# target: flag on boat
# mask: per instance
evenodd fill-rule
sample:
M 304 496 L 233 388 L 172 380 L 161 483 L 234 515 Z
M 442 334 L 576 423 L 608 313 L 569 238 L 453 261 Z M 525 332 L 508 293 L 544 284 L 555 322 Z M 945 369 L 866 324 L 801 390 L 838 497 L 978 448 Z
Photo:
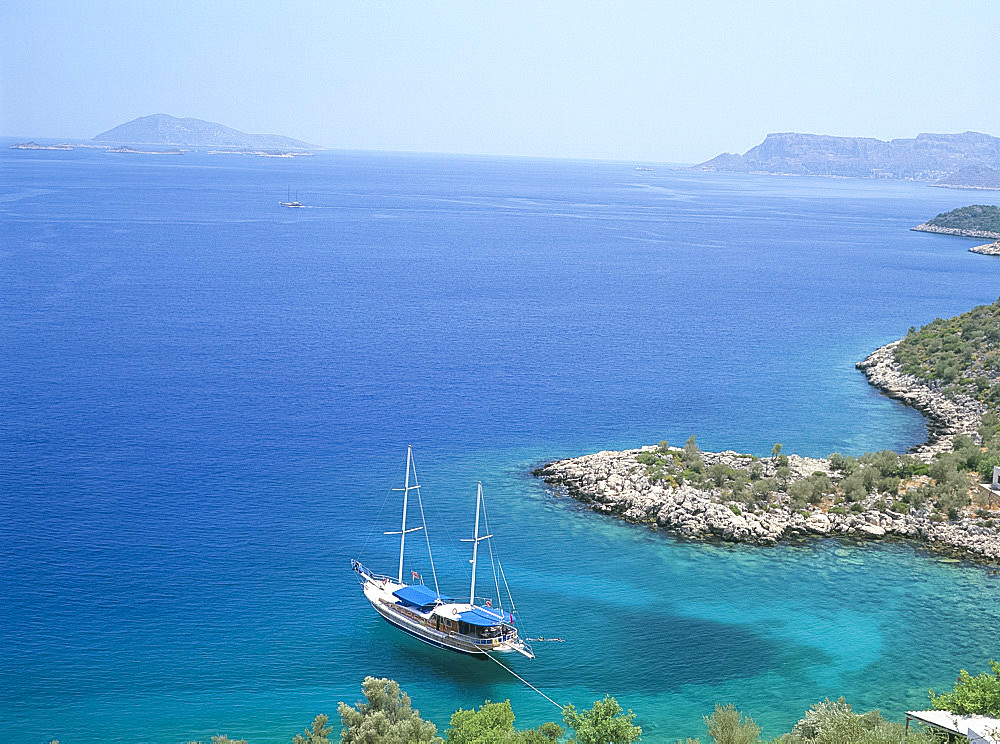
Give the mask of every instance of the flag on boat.
M 418 572 L 414 570 L 411 570 L 412 579 L 415 580 L 419 580 L 420 576 Z

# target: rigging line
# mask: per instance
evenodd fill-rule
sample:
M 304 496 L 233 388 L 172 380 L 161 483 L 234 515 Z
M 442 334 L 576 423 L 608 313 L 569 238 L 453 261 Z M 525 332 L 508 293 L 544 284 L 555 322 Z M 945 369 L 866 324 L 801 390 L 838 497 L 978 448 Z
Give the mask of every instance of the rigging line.
M 425 536 L 435 587 L 435 592 L 439 598 L 440 594 L 431 548 L 429 537 L 429 533 L 426 524 L 420 488 L 418 484 L 416 489 Z M 411 463 L 413 470 L 415 483 L 419 484 L 415 463 L 411 455 Z
M 491 565 L 495 584 L 498 607 L 502 615 L 503 606 L 502 603 L 502 596 L 499 589 L 499 584 L 496 563 L 494 560 L 493 539 L 487 541 L 491 559 Z M 488 534 L 492 534 L 489 528 L 488 512 L 485 499 L 483 499 L 483 512 Z
M 561 710 L 565 708 L 550 697 L 505 665 L 487 652 L 483 652 L 485 656 L 496 663 L 527 686 Z
M 498 563 L 500 574 L 503 579 L 505 586 L 511 606 L 511 613 L 516 612 L 516 607 L 510 591 L 502 565 L 498 558 Z
M 361 558 L 368 543 L 370 538 L 381 519 L 381 516 L 384 511 L 387 502 L 393 490 L 391 484 L 386 493 L 376 518 L 371 524 L 360 551 L 357 554 L 359 559 Z M 396 471 L 398 476 L 398 465 Z M 394 483 L 395 479 L 389 482 Z

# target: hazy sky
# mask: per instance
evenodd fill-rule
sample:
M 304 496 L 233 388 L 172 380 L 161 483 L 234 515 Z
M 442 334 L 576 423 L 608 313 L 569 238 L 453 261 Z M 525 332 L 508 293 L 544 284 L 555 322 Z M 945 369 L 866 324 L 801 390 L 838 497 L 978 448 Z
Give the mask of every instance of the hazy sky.
M 280 133 L 329 147 L 699 162 L 723 151 L 746 151 L 769 132 L 792 131 L 891 138 L 926 132 L 981 131 L 1000 136 L 1000 0 L 784 2 L 592 2 L 379 1 L 117 0 L 14 0 L 0 12 L 0 136 L 86 138 L 138 116 L 155 113 L 203 118 L 255 133 Z

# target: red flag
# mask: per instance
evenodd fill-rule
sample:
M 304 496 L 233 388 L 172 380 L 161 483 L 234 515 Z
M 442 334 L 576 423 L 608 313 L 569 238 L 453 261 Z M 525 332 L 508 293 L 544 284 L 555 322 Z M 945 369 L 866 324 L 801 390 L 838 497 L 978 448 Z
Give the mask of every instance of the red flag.
M 411 570 L 412 579 L 417 581 L 420 577 L 419 573 L 415 571 Z
M 489 599 L 487 599 L 485 603 L 485 606 L 489 608 L 492 608 L 492 601 Z

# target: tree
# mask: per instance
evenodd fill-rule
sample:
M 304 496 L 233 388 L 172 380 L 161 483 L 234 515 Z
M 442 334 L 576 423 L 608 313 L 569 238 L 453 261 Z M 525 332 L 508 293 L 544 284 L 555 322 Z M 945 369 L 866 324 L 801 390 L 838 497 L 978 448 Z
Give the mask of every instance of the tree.
M 570 740 L 570 744 L 630 744 L 638 739 L 642 732 L 640 727 L 633 725 L 635 715 L 630 709 L 626 714 L 613 696 L 607 695 L 602 701 L 596 701 L 591 709 L 578 712 L 571 703 L 563 709 L 563 719 L 565 724 L 574 730 L 574 737 Z
M 545 744 L 556 741 L 563 735 L 563 729 L 555 723 L 548 722 L 535 729 L 519 731 L 514 728 L 514 715 L 509 700 L 499 703 L 487 701 L 476 710 L 457 710 L 450 719 L 450 728 L 446 734 L 446 741 L 455 744 Z
M 395 681 L 383 678 L 366 677 L 361 687 L 367 703 L 359 702 L 353 707 L 341 702 L 338 707 L 343 726 L 341 737 L 342 744 L 367 744 L 372 741 L 381 744 L 443 744 L 443 739 L 436 736 L 437 728 L 433 723 L 423 720 L 417 710 L 412 709 L 410 697 L 403 692 Z M 323 740 L 304 739 L 301 743 L 297 737 L 294 744 L 326 744 Z
M 781 443 L 775 443 L 772 448 L 772 457 L 776 460 L 779 454 L 782 452 L 783 446 Z
M 954 685 L 953 692 L 937 695 L 931 690 L 929 694 L 934 708 L 962 715 L 979 715 L 1000 718 L 1000 663 L 991 659 L 989 663 L 992 673 L 986 672 L 973 677 L 964 668 L 960 671 L 958 679 Z
M 916 731 L 907 732 L 901 724 L 886 721 L 877 710 L 859 714 L 853 712 L 852 706 L 842 697 L 835 701 L 825 700 L 813 705 L 798 722 L 790 733 L 777 740 L 783 744 L 843 744 L 848 741 L 854 744 L 930 744 L 936 741 L 932 734 Z
M 516 741 L 516 734 L 513 724 L 515 716 L 508 700 L 501 703 L 492 703 L 488 700 L 476 710 L 459 709 L 451 716 L 450 723 L 451 728 L 446 732 L 446 742 L 458 744 L 509 744 Z
M 332 731 L 332 727 L 326 725 L 329 719 L 327 715 L 319 714 L 314 719 L 311 729 L 305 729 L 303 734 L 297 734 L 293 739 L 293 744 L 329 744 L 328 736 Z M 214 736 L 211 744 L 217 744 Z
M 752 718 L 743 716 L 732 703 L 722 707 L 717 703 L 712 716 L 705 716 L 704 720 L 710 735 L 717 744 L 751 744 L 758 742 L 761 729 Z

